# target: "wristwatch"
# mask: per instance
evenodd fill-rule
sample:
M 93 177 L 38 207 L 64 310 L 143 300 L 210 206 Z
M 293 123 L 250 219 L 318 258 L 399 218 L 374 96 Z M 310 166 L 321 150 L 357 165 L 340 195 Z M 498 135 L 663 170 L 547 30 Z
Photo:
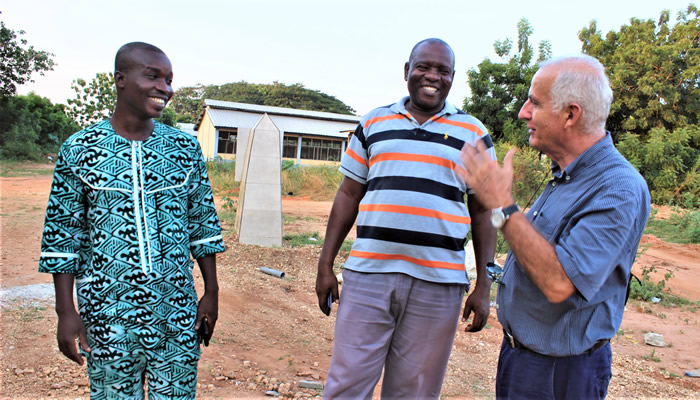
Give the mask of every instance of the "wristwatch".
M 511 205 L 504 208 L 500 207 L 492 210 L 491 218 L 491 222 L 494 227 L 498 229 L 502 227 L 512 214 L 521 210 L 517 203 Z

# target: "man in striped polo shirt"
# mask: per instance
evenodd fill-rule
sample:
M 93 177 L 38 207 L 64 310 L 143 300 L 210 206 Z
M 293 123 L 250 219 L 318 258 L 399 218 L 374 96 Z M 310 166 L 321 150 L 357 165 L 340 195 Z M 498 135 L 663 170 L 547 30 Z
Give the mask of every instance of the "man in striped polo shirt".
M 515 205 L 511 190 L 513 149 L 505 157 L 503 169 L 490 161 L 486 146 L 464 146 L 465 178 L 483 203 L 494 210 L 493 223 L 500 229 L 511 247 L 498 288 L 498 317 L 505 331 L 497 371 L 496 393 L 498 399 L 598 399 L 606 396 L 611 374 L 611 350 L 609 339 L 616 335 L 622 320 L 630 272 L 650 210 L 650 195 L 644 178 L 614 147 L 610 133 L 604 130 L 612 99 L 612 91 L 603 66 L 595 58 L 583 55 L 545 61 L 534 76 L 527 100 L 518 116 L 527 121 L 530 145 L 546 154 L 552 161 L 552 179 L 527 213 L 523 215 Z
M 339 299 L 338 284 L 333 272 L 333 262 L 344 239 L 357 218 L 357 237 L 343 271 L 344 284 L 336 321 L 334 349 L 323 398 L 370 398 L 384 368 L 381 394 L 383 398 L 438 398 L 459 319 L 462 300 L 469 283 L 464 264 L 466 238 L 471 226 L 477 266 L 477 281 L 473 293 L 467 298 L 463 315 L 465 321 L 473 313 L 473 320 L 465 329 L 470 332 L 480 331 L 488 319 L 490 282 L 485 271 L 485 264 L 494 258 L 495 230 L 490 222 L 490 211 L 471 196 L 464 202 L 468 187 L 456 171 L 462 168 L 460 152 L 465 143 L 473 144 L 480 138 L 491 146 L 489 136 L 481 122 L 446 102 L 454 75 L 454 53 L 441 39 L 427 39 L 415 45 L 404 68 L 409 94 L 397 103 L 370 111 L 361 121 L 342 160 L 340 169 L 345 175 L 334 201 L 319 262 L 316 289 L 321 310 L 329 314 L 328 296 Z M 496 154 L 491 147 L 487 152 L 493 160 Z

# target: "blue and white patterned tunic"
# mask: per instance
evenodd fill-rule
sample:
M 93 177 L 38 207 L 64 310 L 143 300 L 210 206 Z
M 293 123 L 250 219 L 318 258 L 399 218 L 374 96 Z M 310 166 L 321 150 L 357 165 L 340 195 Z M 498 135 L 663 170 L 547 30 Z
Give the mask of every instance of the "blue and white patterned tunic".
M 50 273 L 72 273 L 76 275 L 79 311 L 86 324 L 95 323 L 133 324 L 143 327 L 151 333 L 144 338 L 147 346 L 156 346 L 164 334 L 193 330 L 197 301 L 192 272 L 194 260 L 225 250 L 205 164 L 197 140 L 184 132 L 156 122 L 152 135 L 144 141 L 131 141 L 118 135 L 107 119 L 73 135 L 64 143 L 59 152 L 44 227 L 39 271 Z

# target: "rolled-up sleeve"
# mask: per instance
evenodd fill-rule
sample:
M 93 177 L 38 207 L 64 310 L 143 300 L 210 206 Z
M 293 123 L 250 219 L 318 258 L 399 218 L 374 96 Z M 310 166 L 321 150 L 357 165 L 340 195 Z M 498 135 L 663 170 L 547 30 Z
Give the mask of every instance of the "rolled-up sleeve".
M 603 192 L 577 214 L 581 217 L 573 228 L 560 238 L 555 247 L 558 258 L 564 270 L 577 289 L 586 300 L 591 300 L 608 278 L 612 270 L 616 268 L 630 251 L 636 250 L 638 242 L 635 241 L 635 217 L 640 207 L 641 197 L 632 192 L 624 190 Z

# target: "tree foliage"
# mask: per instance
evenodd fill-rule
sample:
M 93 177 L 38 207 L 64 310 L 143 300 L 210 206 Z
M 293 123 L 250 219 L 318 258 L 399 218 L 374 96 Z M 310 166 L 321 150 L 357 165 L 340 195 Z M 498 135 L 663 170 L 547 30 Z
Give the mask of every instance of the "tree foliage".
M 687 9 L 679 13 L 675 24 L 671 25 L 669 10 L 662 11 L 657 24 L 652 20 L 631 19 L 629 25 L 623 25 L 618 32 L 611 31 L 603 38 L 594 21 L 579 33 L 583 51 L 601 61 L 606 68 L 614 94 L 614 100 L 606 127 L 616 136 L 628 132 L 646 138 L 654 127 L 672 130 L 678 127 L 697 124 L 700 113 L 700 23 L 698 19 L 698 9 L 692 4 Z
M 537 62 L 551 58 L 551 44 L 547 41 L 543 41 L 538 44 L 538 60 L 533 59 L 534 51 L 529 39 L 534 31 L 526 18 L 522 18 L 518 23 L 517 51 L 511 55 L 513 43 L 510 39 L 494 42 L 494 51 L 501 58 L 502 62 L 496 62 L 486 59 L 479 64 L 477 69 L 468 70 L 468 82 L 471 92 L 470 96 L 464 99 L 463 109 L 483 122 L 495 140 L 504 139 L 519 146 L 526 146 L 528 137 L 527 128 L 518 119 L 519 110 L 527 99 L 531 79 L 537 69 Z
M 629 25 L 623 25 L 618 32 L 611 31 L 603 38 L 594 22 L 580 31 L 579 36 L 584 52 L 597 58 L 606 66 L 614 96 L 611 112 L 606 125 L 613 135 L 622 154 L 638 168 L 649 184 L 653 202 L 678 204 L 689 207 L 700 207 L 700 120 L 700 25 L 697 8 L 692 4 L 678 14 L 675 24 L 671 24 L 669 11 L 663 11 L 657 22 L 632 18 Z
M 116 104 L 116 88 L 113 73 L 109 72 L 96 73 L 95 78 L 88 82 L 81 78 L 77 78 L 72 82 L 71 87 L 76 93 L 76 98 L 66 100 L 69 106 L 68 115 L 82 127 L 86 127 L 105 119 L 110 116 Z
M 649 185 L 653 203 L 659 204 L 676 204 L 690 208 L 700 207 L 700 169 L 700 127 L 696 125 L 690 125 L 671 131 L 664 128 L 652 128 L 645 138 L 629 132 L 623 134 L 617 146 L 620 151 L 642 174 Z
M 162 116 L 156 119 L 156 120 L 166 125 L 173 126 L 171 127 L 176 127 L 178 120 L 177 122 L 177 117 L 176 112 L 171 108 L 173 107 L 166 107 L 163 111 Z
M 49 99 L 31 93 L 25 96 L 0 97 L 0 154 L 3 159 L 13 159 L 38 160 L 44 154 L 57 152 L 59 145 L 72 134 L 79 130 L 79 126 L 68 117 L 65 112 L 65 106 L 61 104 L 52 104 Z
M 178 89 L 172 101 L 172 106 L 178 115 L 186 116 L 178 122 L 194 122 L 198 117 L 203 106 L 203 99 L 209 99 L 272 106 L 338 113 L 343 114 L 352 114 L 356 111 L 333 96 L 324 93 L 317 90 L 309 89 L 300 83 L 288 85 L 276 81 L 271 84 L 255 84 L 242 81 L 221 85 L 197 85 Z
M 44 75 L 44 71 L 52 70 L 55 64 L 52 58 L 54 54 L 45 51 L 35 50 L 33 46 L 26 48 L 27 40 L 18 37 L 25 34 L 24 30 L 15 31 L 5 27 L 4 21 L 0 21 L 0 97 L 8 97 L 16 94 L 17 85 L 21 85 L 33 81 L 30 76 L 37 71 L 40 75 Z

